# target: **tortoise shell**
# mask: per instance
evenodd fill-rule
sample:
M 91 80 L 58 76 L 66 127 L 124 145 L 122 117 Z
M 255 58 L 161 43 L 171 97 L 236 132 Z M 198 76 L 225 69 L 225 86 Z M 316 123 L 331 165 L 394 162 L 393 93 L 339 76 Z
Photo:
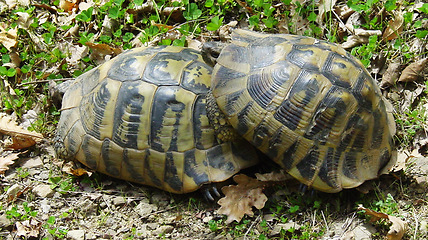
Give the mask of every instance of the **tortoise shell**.
M 75 159 L 92 169 L 117 178 L 152 186 L 174 193 L 184 193 L 194 191 L 204 184 L 226 180 L 239 170 L 254 165 L 257 161 L 255 150 L 243 139 L 219 143 L 213 129 L 209 123 L 206 112 L 206 94 L 210 87 L 212 68 L 204 63 L 199 52 L 188 48 L 159 46 L 150 48 L 138 48 L 124 52 L 113 59 L 82 75 L 69 87 L 63 98 L 61 115 L 57 130 L 55 147 L 60 157 L 68 159 Z
M 354 188 L 369 179 L 376 178 L 387 166 L 394 164 L 393 151 L 393 136 L 395 132 L 395 124 L 392 114 L 387 109 L 389 103 L 382 97 L 380 90 L 360 61 L 340 47 L 334 44 L 308 37 L 282 34 L 264 34 L 236 29 L 232 35 L 232 41 L 222 49 L 212 74 L 212 93 L 220 109 L 224 113 L 227 120 L 238 133 L 280 165 L 301 182 L 316 189 L 327 192 L 337 192 L 344 188 Z

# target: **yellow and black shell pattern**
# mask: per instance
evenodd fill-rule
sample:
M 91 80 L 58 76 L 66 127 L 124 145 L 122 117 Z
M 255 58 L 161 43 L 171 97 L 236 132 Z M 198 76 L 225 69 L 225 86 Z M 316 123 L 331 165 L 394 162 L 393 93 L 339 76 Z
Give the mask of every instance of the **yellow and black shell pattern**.
M 192 192 L 204 184 L 226 180 L 239 170 L 256 164 L 258 160 L 254 149 L 244 139 L 218 143 L 213 129 L 210 125 L 206 113 L 205 98 L 210 85 L 212 68 L 204 63 L 199 52 L 188 48 L 159 46 L 148 48 L 138 48 L 127 51 L 98 67 L 93 69 L 77 78 L 63 96 L 62 111 L 57 130 L 55 147 L 60 158 L 75 159 L 92 169 L 117 178 L 152 186 L 174 193 Z
M 326 192 L 337 192 L 345 188 L 353 188 L 370 179 L 376 178 L 387 167 L 391 166 L 395 159 L 391 157 L 393 153 L 393 136 L 395 132 L 395 124 L 391 111 L 387 110 L 389 104 L 382 96 L 380 90 L 360 61 L 340 47 L 334 44 L 308 37 L 283 34 L 265 34 L 242 30 L 234 30 L 231 43 L 222 49 L 213 71 L 212 91 L 217 103 L 229 122 L 238 133 L 280 165 L 301 182 L 316 189 Z

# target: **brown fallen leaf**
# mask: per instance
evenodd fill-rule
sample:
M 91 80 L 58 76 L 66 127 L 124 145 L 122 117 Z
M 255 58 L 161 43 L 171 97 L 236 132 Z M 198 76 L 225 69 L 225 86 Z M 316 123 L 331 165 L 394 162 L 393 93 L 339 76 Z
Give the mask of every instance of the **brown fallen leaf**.
M 402 12 L 396 12 L 394 15 L 393 19 L 391 19 L 388 23 L 388 25 L 384 32 L 382 36 L 382 39 L 388 41 L 398 38 L 398 37 L 401 33 L 403 30 L 404 19 L 403 14 Z
M 118 48 L 114 48 L 106 44 L 96 44 L 88 42 L 85 45 L 87 46 L 93 51 L 97 54 L 102 55 L 107 55 L 118 54 L 122 52 L 122 50 Z
M 249 177 L 243 174 L 233 176 L 234 181 L 239 185 L 232 185 L 223 187 L 222 190 L 225 196 L 218 201 L 218 204 L 222 206 L 218 209 L 218 213 L 221 214 L 227 215 L 226 223 L 228 224 L 234 221 L 239 222 L 245 214 L 252 216 L 254 215 L 252 208 L 253 206 L 259 209 L 263 208 L 267 199 L 266 195 L 262 191 L 266 183 Z
M 406 229 L 406 223 L 399 218 L 394 216 L 388 216 L 388 218 L 391 222 L 392 224 L 389 231 L 388 232 L 386 238 L 389 240 L 398 240 L 402 239 Z
M 367 36 L 362 36 L 352 35 L 347 38 L 347 41 L 342 43 L 341 46 L 345 49 L 351 48 L 368 42 L 369 41 Z
M 0 174 L 4 174 L 6 170 L 10 169 L 9 168 L 8 166 L 13 164 L 15 160 L 19 158 L 18 155 L 21 153 L 12 153 L 5 157 L 0 157 Z
M 29 219 L 31 220 L 27 220 L 20 222 L 16 222 L 16 230 L 17 228 L 16 235 L 18 236 L 22 236 L 27 238 L 34 237 L 38 237 L 40 233 L 40 230 L 42 226 L 42 222 L 41 222 L 34 218 Z
M 423 69 L 428 61 L 428 58 L 425 58 L 418 61 L 414 62 L 409 65 L 403 70 L 401 75 L 398 81 L 401 82 L 413 82 L 417 80 L 421 75 Z
M 12 48 L 16 47 L 17 43 L 17 30 L 16 26 L 15 28 L 8 29 L 8 27 L 3 24 L 0 24 L 0 43 L 9 51 L 11 51 L 11 47 Z
M 71 12 L 73 8 L 76 8 L 76 4 L 78 4 L 79 0 L 60 0 L 59 7 L 61 9 L 65 11 L 66 12 Z
M 395 85 L 396 82 L 399 78 L 402 68 L 401 64 L 398 62 L 393 62 L 389 64 L 388 67 L 384 73 L 380 84 L 383 89 L 388 87 L 391 86 Z
M 364 210 L 366 215 L 371 216 L 371 222 L 374 222 L 380 219 L 385 219 L 389 220 L 392 224 L 386 236 L 386 239 L 391 240 L 401 240 L 406 230 L 406 224 L 404 221 L 397 217 L 388 215 L 383 213 L 374 211 L 370 209 L 366 208 L 361 205 L 359 205 L 358 210 Z
M 90 172 L 82 168 L 79 168 L 75 169 L 71 169 L 71 173 L 75 176 L 81 176 L 86 174 L 87 175 L 90 177 L 92 174 L 92 172 Z
M 2 133 L 11 136 L 13 140 L 13 144 L 6 147 L 16 150 L 26 148 L 32 146 L 43 139 L 43 135 L 39 133 L 26 130 L 19 126 L 17 124 L 12 118 L 6 115 L 0 115 L 0 133 Z

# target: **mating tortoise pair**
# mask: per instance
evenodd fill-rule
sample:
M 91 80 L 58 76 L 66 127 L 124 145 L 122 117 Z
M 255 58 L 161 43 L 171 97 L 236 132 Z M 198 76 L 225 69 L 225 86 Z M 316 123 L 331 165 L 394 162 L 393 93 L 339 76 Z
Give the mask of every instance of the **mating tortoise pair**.
M 137 48 L 126 52 L 81 76 L 73 83 L 64 95 L 55 146 L 62 158 L 76 159 L 91 168 L 111 176 L 156 187 L 174 193 L 184 193 L 194 191 L 204 184 L 226 180 L 241 169 L 257 164 L 258 160 L 254 146 L 268 156 L 304 184 L 325 192 L 337 192 L 344 188 L 353 188 L 367 180 L 375 178 L 394 163 L 393 150 L 394 120 L 378 87 L 359 61 L 341 48 L 333 44 L 307 37 L 275 34 L 263 34 L 235 29 L 231 42 L 221 49 L 218 55 L 206 44 L 204 57 L 198 52 L 188 48 L 163 46 L 148 48 Z M 206 63 L 215 60 L 214 69 Z

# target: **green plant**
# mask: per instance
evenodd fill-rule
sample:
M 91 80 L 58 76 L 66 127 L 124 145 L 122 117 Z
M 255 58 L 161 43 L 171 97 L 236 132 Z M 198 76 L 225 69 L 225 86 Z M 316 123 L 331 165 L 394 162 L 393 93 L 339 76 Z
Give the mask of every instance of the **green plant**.
M 47 180 L 51 183 L 51 188 L 54 189 L 56 188 L 57 191 L 63 194 L 67 193 L 69 191 L 75 191 L 76 189 L 73 182 L 73 178 L 68 178 L 64 179 L 63 177 L 51 177 Z
M 16 205 L 10 208 L 12 209 L 6 211 L 6 218 L 11 219 L 17 221 L 22 221 L 27 220 L 33 217 L 36 217 L 38 213 L 38 212 L 31 209 L 32 208 L 28 206 L 28 202 L 23 202 L 21 208 L 22 206 L 22 210 L 18 205 Z
M 378 37 L 377 35 L 373 35 L 369 37 L 369 42 L 360 46 L 353 48 L 351 52 L 354 56 L 357 56 L 363 64 L 363 65 L 367 67 L 369 66 L 374 53 L 378 47 Z
M 67 234 L 68 230 L 55 227 L 56 219 L 56 217 L 51 215 L 43 226 L 51 235 L 58 239 L 64 239 Z
M 21 178 L 25 178 L 30 174 L 27 168 L 18 167 L 16 170 L 17 171 L 17 175 Z
M 220 229 L 222 228 L 218 226 L 221 225 L 222 221 L 221 219 L 216 221 L 214 220 L 209 220 L 208 224 L 209 228 L 212 232 L 215 232 L 219 230 Z

